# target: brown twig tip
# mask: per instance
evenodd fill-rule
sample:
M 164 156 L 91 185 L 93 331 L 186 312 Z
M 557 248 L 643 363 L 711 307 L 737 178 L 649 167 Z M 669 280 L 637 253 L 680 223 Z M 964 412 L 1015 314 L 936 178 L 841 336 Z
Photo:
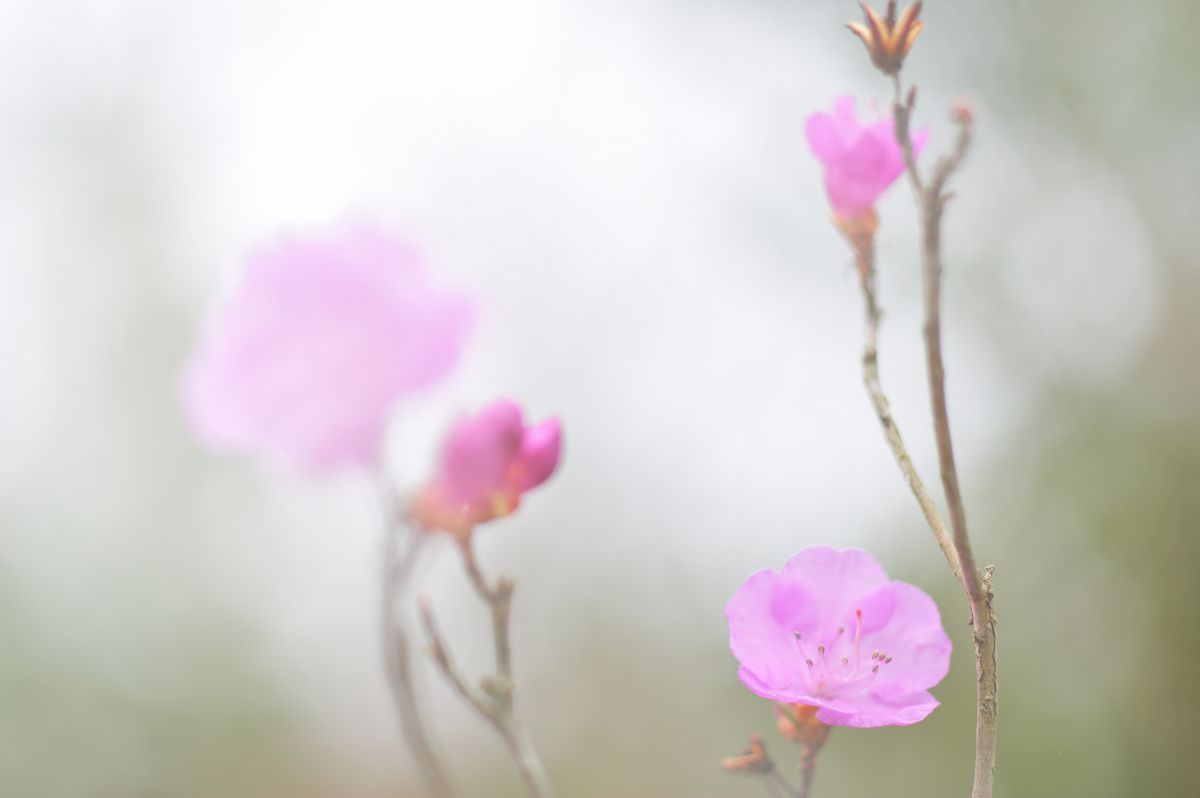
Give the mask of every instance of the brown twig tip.
M 721 760 L 721 765 L 727 772 L 760 775 L 768 773 L 774 770 L 774 765 L 767 751 L 760 734 L 755 733 L 750 736 L 748 749 L 739 755 L 725 758 Z
M 919 17 L 922 5 L 920 1 L 912 3 L 897 15 L 897 5 L 895 0 L 889 0 L 885 14 L 881 15 L 864 2 L 860 2 L 866 22 L 849 22 L 845 26 L 864 43 L 874 65 L 885 74 L 892 75 L 897 74 L 924 26 Z

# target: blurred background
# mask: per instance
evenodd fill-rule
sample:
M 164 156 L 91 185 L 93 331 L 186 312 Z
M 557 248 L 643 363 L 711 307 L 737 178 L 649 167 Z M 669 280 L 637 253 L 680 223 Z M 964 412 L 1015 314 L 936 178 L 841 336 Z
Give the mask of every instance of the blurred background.
M 818 168 L 803 139 L 804 118 L 846 92 L 887 105 L 890 88 L 841 24 L 858 14 L 850 0 L 341 0 L 46 0 L 0 3 L 0 766 L 0 795 L 45 798 L 376 798 L 425 795 L 390 710 L 375 633 L 378 500 L 368 479 L 307 480 L 282 465 L 212 455 L 195 444 L 178 411 L 178 376 L 208 301 L 230 282 L 247 247 L 284 230 L 327 230 L 366 216 L 416 239 L 444 284 L 470 290 L 484 306 L 484 320 L 455 379 L 399 412 L 390 450 L 399 482 L 417 482 L 448 419 L 504 393 L 520 397 L 535 415 L 563 416 L 567 459 L 553 483 L 481 536 L 484 569 L 516 575 L 515 637 L 524 711 L 563 796 L 574 798 L 759 796 L 763 786 L 717 768 L 758 729 L 786 764 L 767 704 L 741 687 L 727 646 L 723 604 L 746 576 L 816 542 L 870 547 L 893 574 L 936 596 L 957 648 L 937 713 L 912 729 L 836 730 L 820 762 L 816 796 L 969 794 L 975 688 L 965 605 L 890 458 L 860 385 L 861 313 L 848 252 L 830 225 Z M 947 219 L 947 327 L 951 406 L 978 558 L 996 565 L 1001 687 L 997 797 L 1200 795 L 1193 751 L 1200 708 L 1200 430 L 1198 374 L 1200 103 L 1196 2 L 930 0 L 926 28 L 905 70 L 922 88 L 917 120 L 933 128 L 932 152 L 949 145 L 948 102 L 966 96 L 977 107 L 978 136 Z M 919 338 L 919 282 L 910 192 L 900 183 L 881 204 L 882 375 L 919 466 L 936 483 Z M 425 671 L 436 730 L 468 796 L 516 797 L 524 793 L 496 738 Z M 420 574 L 466 670 L 487 668 L 486 620 L 447 548 Z

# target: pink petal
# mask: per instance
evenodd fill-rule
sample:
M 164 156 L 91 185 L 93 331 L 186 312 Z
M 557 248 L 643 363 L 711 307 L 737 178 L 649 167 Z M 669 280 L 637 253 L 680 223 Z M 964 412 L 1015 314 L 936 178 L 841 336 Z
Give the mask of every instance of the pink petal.
M 521 466 L 515 488 L 519 493 L 523 493 L 544 483 L 556 469 L 561 455 L 561 424 L 558 419 L 552 418 L 527 428 L 524 433 L 519 458 Z
M 869 211 L 883 193 L 904 171 L 903 155 L 894 134 L 894 123 L 889 117 L 867 124 L 858 117 L 853 96 L 842 96 L 835 102 L 832 114 L 817 113 L 810 116 L 806 125 L 806 134 L 810 147 L 824 167 L 824 185 L 835 213 L 844 218 L 853 218 Z M 918 155 L 928 137 L 928 130 L 914 132 L 914 154 Z
M 283 454 L 307 470 L 318 472 L 345 465 L 374 466 L 392 410 L 399 397 L 445 376 L 457 360 L 471 318 L 470 307 L 462 298 L 443 295 L 431 287 L 412 247 L 382 230 L 361 226 L 333 238 L 301 237 L 283 240 L 251 252 L 237 290 L 214 310 L 184 376 L 184 404 L 195 430 L 211 445 L 231 450 Z
M 867 596 L 890 582 L 882 566 L 871 554 L 863 550 L 852 548 L 840 550 L 829 546 L 811 546 L 801 551 L 788 560 L 781 573 L 805 585 L 810 592 L 824 596 L 823 600 L 831 604 L 847 604 L 858 598 Z
M 934 600 L 917 587 L 901 582 L 892 582 L 889 586 L 896 602 L 891 617 L 885 627 L 864 636 L 863 645 L 871 650 L 880 650 L 891 656 L 893 660 L 882 668 L 875 685 L 879 688 L 907 693 L 929 688 L 940 682 L 948 672 L 952 644 L 943 627 L 939 611 Z
M 816 714 L 817 719 L 826 724 L 859 728 L 874 728 L 891 725 L 910 725 L 924 720 L 940 703 L 926 691 L 919 691 L 913 693 L 888 697 L 872 696 L 852 702 L 835 702 L 818 699 L 817 706 L 821 707 Z
M 806 590 L 797 583 L 782 580 L 780 574 L 771 570 L 761 570 L 751 575 L 728 602 L 726 612 L 729 625 L 729 641 L 731 649 L 745 671 L 752 675 L 754 684 L 761 686 L 754 692 L 785 691 L 785 695 L 803 691 L 803 681 L 797 678 L 796 665 L 800 658 L 791 626 L 810 628 L 816 618 L 808 614 L 816 604 Z
M 824 163 L 829 163 L 839 158 L 843 148 L 843 143 L 838 135 L 835 124 L 831 115 L 822 111 L 808 116 L 805 127 L 806 137 L 811 150 L 818 160 Z
M 449 496 L 454 500 L 465 503 L 489 501 L 491 494 L 503 489 L 506 475 L 519 454 L 524 432 L 522 411 L 518 405 L 510 400 L 502 399 L 487 407 L 474 417 L 459 422 L 450 433 L 443 454 L 442 475 Z

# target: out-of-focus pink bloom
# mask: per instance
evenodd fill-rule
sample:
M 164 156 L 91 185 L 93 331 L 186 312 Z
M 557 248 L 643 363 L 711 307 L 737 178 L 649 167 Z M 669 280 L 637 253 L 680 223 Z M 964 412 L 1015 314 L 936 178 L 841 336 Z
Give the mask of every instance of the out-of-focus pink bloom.
M 868 125 L 858 118 L 853 96 L 843 96 L 836 101 L 832 113 L 820 112 L 812 114 L 807 120 L 806 134 L 811 150 L 824 167 L 824 183 L 834 212 L 840 217 L 848 219 L 868 213 L 882 194 L 905 170 L 903 152 L 895 136 L 893 120 L 887 116 Z M 912 132 L 914 157 L 919 155 L 928 139 L 928 130 L 923 129 Z
M 939 704 L 927 690 L 942 680 L 948 671 L 951 648 L 935 602 L 914 585 L 889 580 L 881 565 L 866 551 L 818 546 L 806 548 L 791 558 L 781 571 L 761 570 L 750 576 L 727 604 L 731 650 L 740 663 L 739 678 L 754 693 L 777 702 L 817 707 L 816 718 L 824 724 L 859 727 L 912 724 L 926 718 Z
M 455 425 L 445 441 L 437 474 L 414 501 L 412 516 L 425 528 L 446 530 L 460 536 L 468 535 L 476 524 L 510 514 L 519 506 L 522 495 L 546 481 L 557 467 L 561 452 L 561 425 L 557 417 L 526 426 L 520 406 L 511 400 L 501 399 Z
M 185 375 L 185 405 L 194 427 L 205 441 L 217 448 L 258 453 L 282 453 L 312 473 L 344 466 L 377 467 L 388 420 L 399 398 L 445 377 L 458 359 L 473 313 L 467 299 L 434 289 L 416 252 L 404 241 L 377 227 L 358 226 L 329 237 L 304 236 L 280 240 L 250 254 L 237 290 L 214 310 Z

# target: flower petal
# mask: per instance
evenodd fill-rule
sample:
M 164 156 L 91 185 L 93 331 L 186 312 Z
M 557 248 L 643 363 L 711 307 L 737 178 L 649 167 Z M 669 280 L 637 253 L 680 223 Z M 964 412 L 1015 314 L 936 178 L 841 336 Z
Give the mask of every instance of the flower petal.
M 852 703 L 822 701 L 816 716 L 818 720 L 829 725 L 863 728 L 873 728 L 891 725 L 910 725 L 925 719 L 940 703 L 925 690 L 907 694 L 888 697 L 872 696 L 856 700 Z M 821 704 L 831 704 L 834 706 L 821 706 Z
M 557 467 L 561 454 L 561 422 L 556 418 L 551 418 L 524 430 L 519 457 L 520 468 L 515 487 L 518 493 L 523 493 L 540 485 L 548 479 Z
M 478 500 L 486 501 L 494 493 L 503 489 L 506 475 L 519 454 L 524 431 L 522 412 L 519 406 L 511 400 L 499 400 L 486 408 L 474 417 L 459 422 L 450 433 L 443 453 L 442 476 L 448 497 L 453 501 L 467 503 Z

